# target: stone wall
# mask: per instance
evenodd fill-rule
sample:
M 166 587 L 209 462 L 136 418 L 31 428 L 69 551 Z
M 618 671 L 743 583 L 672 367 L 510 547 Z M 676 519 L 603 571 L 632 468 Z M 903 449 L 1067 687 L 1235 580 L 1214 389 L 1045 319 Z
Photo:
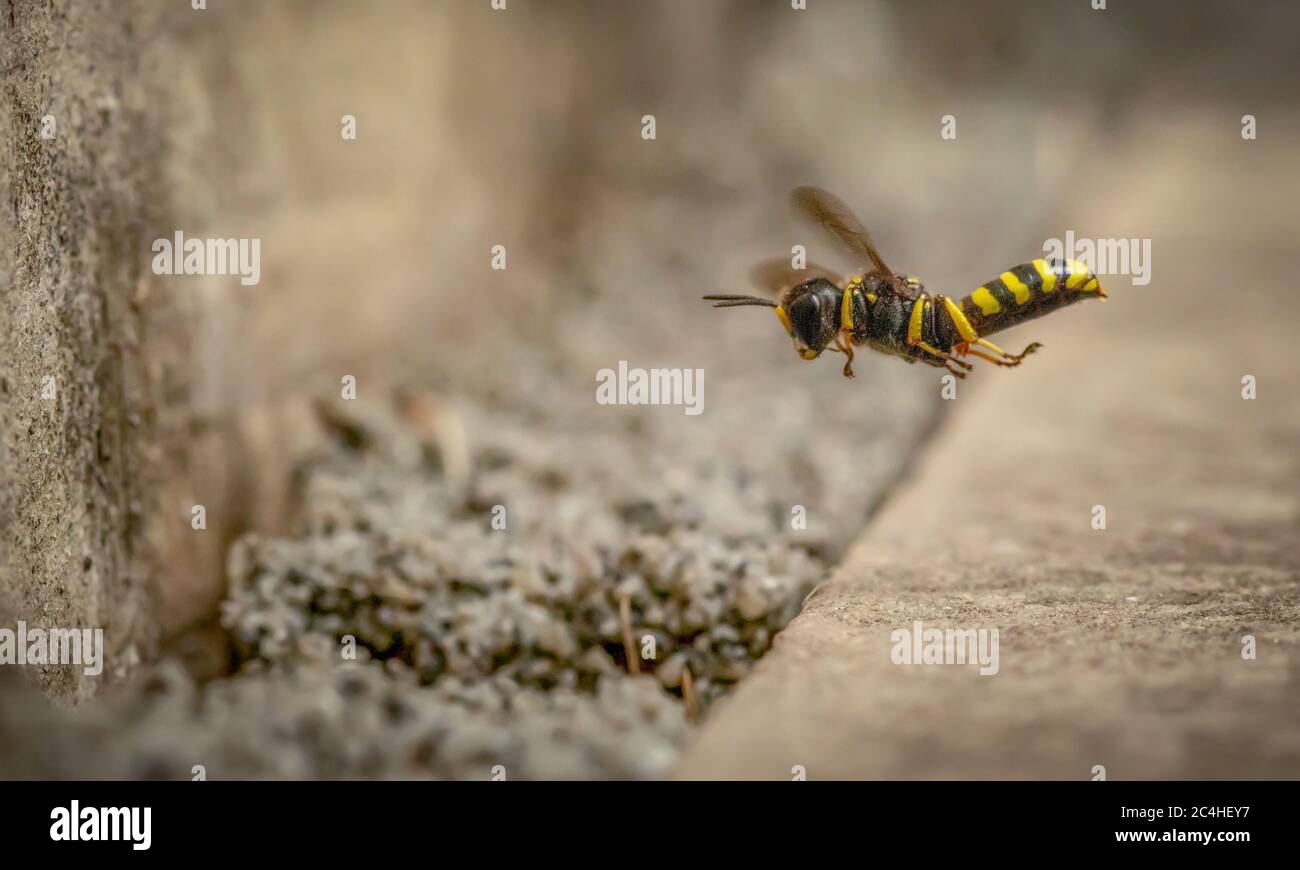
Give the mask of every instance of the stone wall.
M 0 5 L 0 31 L 5 49 L 0 82 L 0 137 L 6 140 L 0 170 L 0 470 L 0 608 L 9 627 L 18 618 L 51 627 L 103 627 L 107 639 L 106 678 L 118 678 L 147 653 L 154 636 L 148 617 L 148 582 L 141 523 L 150 510 L 151 382 L 142 341 L 149 315 L 143 251 L 149 215 L 163 203 L 158 183 L 159 119 L 139 46 L 157 24 L 146 4 L 98 0 L 73 4 L 9 0 Z M 93 683 L 73 668 L 38 670 L 40 685 L 60 700 L 77 701 L 91 693 Z

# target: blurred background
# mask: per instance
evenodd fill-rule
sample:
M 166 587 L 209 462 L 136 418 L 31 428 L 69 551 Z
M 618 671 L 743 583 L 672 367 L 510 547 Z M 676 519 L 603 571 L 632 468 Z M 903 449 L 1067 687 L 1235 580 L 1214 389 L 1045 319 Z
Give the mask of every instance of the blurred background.
M 465 390 L 477 378 L 513 384 L 571 376 L 566 395 L 615 358 L 708 367 L 716 407 L 767 389 L 770 371 L 780 371 L 788 401 L 818 389 L 842 391 L 826 364 L 799 365 L 766 315 L 707 312 L 695 297 L 707 292 L 746 292 L 751 263 L 806 243 L 814 256 L 841 266 L 819 238 L 790 221 L 785 196 L 796 183 L 825 185 L 858 209 L 889 258 L 939 291 L 959 296 L 1072 229 L 1079 238 L 1154 238 L 1157 258 L 1173 232 L 1222 249 L 1226 230 L 1273 262 L 1290 248 L 1276 227 L 1295 212 L 1269 161 L 1295 120 L 1286 4 L 1257 4 L 1247 16 L 1209 4 L 1149 3 L 1102 10 L 1067 0 L 1047 3 L 822 3 L 800 12 L 783 3 L 516 3 L 499 13 L 485 3 L 222 3 L 168 20 L 175 32 L 157 49 L 173 81 L 176 119 L 166 125 L 177 225 L 201 236 L 259 236 L 264 242 L 263 284 L 246 289 L 220 279 L 191 292 L 202 309 L 191 405 L 220 420 L 249 407 L 272 409 L 351 372 L 365 384 L 418 372 Z M 1219 135 L 1248 112 L 1281 126 L 1261 143 Z M 923 375 L 875 361 L 862 380 L 905 380 Z M 337 135 L 343 114 L 358 118 L 355 142 Z M 490 250 L 506 247 L 509 269 L 492 271 Z M 957 139 L 940 138 L 941 117 L 956 117 Z M 657 139 L 641 139 L 641 118 L 655 115 Z M 1243 147 L 1260 160 L 1233 160 Z M 1217 260 L 1243 262 L 1245 249 Z
M 942 414 L 936 370 L 860 356 L 855 382 L 841 378 L 836 360 L 799 361 L 770 314 L 711 311 L 699 295 L 750 291 L 749 266 L 804 243 L 813 259 L 849 271 L 856 266 L 788 214 L 787 192 L 798 183 L 826 186 L 859 211 L 889 264 L 958 297 L 1059 238 L 1152 238 L 1152 283 L 1107 282 L 1112 302 L 1055 315 L 1033 333 L 1050 347 L 1091 320 L 1142 341 L 1150 312 L 1178 308 L 1189 285 L 1214 285 L 1235 302 L 1189 322 L 1210 351 L 1217 331 L 1255 328 L 1240 309 L 1296 312 L 1284 282 L 1295 273 L 1296 8 L 1290 4 L 1019 2 L 743 2 L 507 2 L 247 2 L 211 0 L 203 11 L 140 1 L 128 15 L 109 3 L 15 4 L 6 122 L 19 131 L 43 110 L 104 113 L 102 123 L 50 160 L 10 156 L 8 189 L 26 174 L 77 169 L 93 181 L 115 171 L 132 186 L 113 198 L 125 236 L 103 235 L 104 209 L 70 216 L 109 241 L 97 255 L 129 264 L 102 292 L 129 300 L 147 425 L 124 439 L 151 483 L 137 524 L 114 518 L 106 527 L 142 542 L 86 592 L 34 589 L 13 572 L 5 606 L 14 619 L 46 614 L 61 596 L 104 597 L 124 570 L 147 578 L 134 616 L 110 613 L 114 604 L 72 610 L 141 640 L 99 693 L 52 669 L 35 681 L 61 701 L 108 694 L 70 720 L 31 701 L 10 708 L 10 745 L 98 728 L 104 775 L 170 775 L 199 750 L 241 775 L 475 775 L 481 760 L 501 757 L 537 776 L 662 776 L 710 703 L 743 676 L 910 466 Z M 261 284 L 148 273 L 149 242 L 182 229 L 188 237 L 261 238 Z M 594 373 L 618 363 L 705 369 L 705 413 L 595 405 Z M 497 735 L 461 754 L 416 736 L 380 753 L 409 720 L 376 713 L 373 736 L 343 733 L 343 698 L 377 698 L 407 684 L 436 693 L 409 721 Z M 631 668 L 623 638 L 628 625 L 665 650 L 644 675 L 646 715 L 610 725 L 626 697 L 583 706 Z M 283 764 L 246 747 L 265 736 L 235 711 L 278 707 L 297 753 Z M 22 293 L 42 282 L 26 210 L 11 225 L 9 273 Z M 347 634 L 377 666 L 335 682 L 333 645 Z M 27 755 L 19 772 L 58 775 L 87 760 L 65 748 Z M 600 748 L 596 736 L 625 727 L 638 735 L 635 749 Z M 487 530 L 489 509 L 508 507 L 509 542 Z M 20 409 L 6 418 L 10 454 L 23 452 Z M 191 505 L 207 506 L 207 534 L 189 528 Z M 790 529 L 791 506 L 808 508 L 808 530 Z M 1241 139 L 1244 114 L 1258 117 L 1259 139 Z M 357 401 L 338 398 L 346 375 L 357 378 Z M 356 117 L 356 140 L 340 137 L 343 115 Z M 505 246 L 508 268 L 492 269 L 492 246 Z M 579 749 L 557 757 L 557 730 Z M 945 115 L 955 117 L 956 138 L 940 137 Z M 655 139 L 642 138 L 644 115 L 655 116 Z M 456 703 L 470 723 L 440 719 Z

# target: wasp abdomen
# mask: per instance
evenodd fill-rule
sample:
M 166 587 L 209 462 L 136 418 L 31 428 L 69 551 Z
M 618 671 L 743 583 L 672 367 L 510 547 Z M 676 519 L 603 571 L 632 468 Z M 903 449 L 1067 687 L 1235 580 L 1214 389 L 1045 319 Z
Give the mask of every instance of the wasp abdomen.
M 983 337 L 1038 317 L 1082 299 L 1106 296 L 1098 280 L 1082 262 L 1076 260 L 1050 261 L 1039 259 L 1026 264 L 1017 265 L 962 299 L 959 304 L 971 325 Z

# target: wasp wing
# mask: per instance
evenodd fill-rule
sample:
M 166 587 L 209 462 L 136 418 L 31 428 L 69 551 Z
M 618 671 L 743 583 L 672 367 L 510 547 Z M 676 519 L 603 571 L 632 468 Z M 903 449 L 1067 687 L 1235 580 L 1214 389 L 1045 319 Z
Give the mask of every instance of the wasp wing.
M 792 191 L 791 200 L 796 211 L 822 227 L 836 237 L 853 253 L 860 256 L 865 255 L 872 263 L 874 271 L 885 274 L 892 274 L 878 253 L 867 229 L 847 205 L 836 196 L 823 189 L 810 186 L 801 186 Z
M 788 258 L 774 257 L 760 262 L 754 266 L 750 273 L 751 280 L 756 286 L 774 295 L 778 294 L 789 288 L 813 279 L 822 278 L 838 285 L 843 279 L 833 271 L 810 262 L 804 269 L 795 269 Z

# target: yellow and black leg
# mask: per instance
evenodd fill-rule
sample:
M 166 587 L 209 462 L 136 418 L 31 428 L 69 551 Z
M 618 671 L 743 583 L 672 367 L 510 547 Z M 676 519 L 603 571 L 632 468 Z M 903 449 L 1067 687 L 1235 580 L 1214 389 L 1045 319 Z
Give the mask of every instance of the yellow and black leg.
M 922 294 L 915 302 L 910 316 L 907 337 L 907 345 L 919 348 L 936 359 L 935 365 L 940 365 L 960 379 L 966 376 L 965 372 L 970 370 L 972 366 L 948 352 L 943 351 L 924 341 L 922 336 L 925 311 L 930 305 L 927 294 Z
M 851 341 L 845 332 L 839 332 L 835 338 L 835 344 L 837 349 L 846 355 L 846 361 L 843 368 L 843 375 L 848 378 L 855 377 L 852 368 L 854 357 Z
M 843 368 L 844 377 L 850 378 L 854 377 L 852 366 L 854 355 L 852 347 L 852 335 L 854 330 L 853 309 L 853 298 L 856 291 L 855 282 L 851 280 L 842 291 L 840 329 L 835 338 L 836 347 L 846 355 L 846 362 Z
M 966 317 L 960 307 L 950 299 L 944 298 L 943 302 L 962 341 L 956 347 L 957 353 L 973 355 L 1000 366 L 1011 367 L 1018 365 L 1027 356 L 1043 346 L 1039 343 L 1033 342 L 1017 355 L 1010 354 L 991 342 L 979 336 Z M 997 355 L 992 356 L 980 350 L 975 349 L 975 344 Z
M 977 356 L 1001 367 L 1014 367 L 1019 365 L 1026 357 L 1043 346 L 1037 342 L 1032 342 L 1019 354 L 1011 354 L 985 339 L 980 338 L 973 342 L 997 355 L 995 357 L 969 345 L 972 343 L 964 343 L 958 347 L 961 353 Z

